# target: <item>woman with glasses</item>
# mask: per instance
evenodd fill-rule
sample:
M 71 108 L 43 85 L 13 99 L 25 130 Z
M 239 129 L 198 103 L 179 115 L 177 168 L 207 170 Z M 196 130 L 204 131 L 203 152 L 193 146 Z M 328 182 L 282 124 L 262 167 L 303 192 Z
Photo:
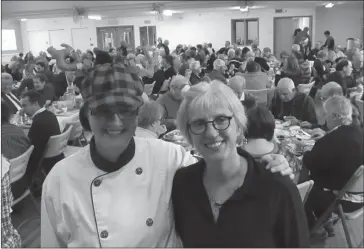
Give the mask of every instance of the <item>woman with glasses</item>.
M 289 179 L 277 174 L 267 174 L 263 165 L 255 162 L 252 156 L 241 148 L 237 148 L 237 138 L 241 137 L 246 127 L 247 120 L 243 106 L 230 88 L 217 80 L 209 84 L 203 82 L 194 86 L 187 92 L 179 110 L 177 121 L 178 126 L 182 133 L 202 156 L 203 160 L 191 166 L 177 171 L 174 178 L 172 192 L 172 197 L 175 216 L 176 229 L 185 247 L 308 247 L 309 243 L 307 224 L 302 203 L 297 189 Z
M 90 145 L 83 148 L 76 153 L 55 165 L 43 184 L 41 222 L 41 247 L 112 247 L 116 248 L 131 247 L 180 247 L 180 241 L 176 233 L 171 196 L 173 177 L 178 168 L 192 164 L 197 161 L 180 146 L 157 139 L 147 139 L 134 136 L 143 101 L 141 97 L 143 89 L 134 68 L 124 61 L 117 63 L 96 65 L 82 83 L 81 92 L 85 104 L 80 111 L 82 127 L 93 134 Z M 292 172 L 284 158 L 278 156 L 270 158 L 270 166 L 288 175 Z

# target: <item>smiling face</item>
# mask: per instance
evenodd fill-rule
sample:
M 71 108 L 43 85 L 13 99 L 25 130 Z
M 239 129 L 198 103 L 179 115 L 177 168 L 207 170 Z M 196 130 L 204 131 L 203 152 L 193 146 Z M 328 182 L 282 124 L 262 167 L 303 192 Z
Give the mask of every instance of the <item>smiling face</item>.
M 220 161 L 225 160 L 231 156 L 236 150 L 236 146 L 238 134 L 238 127 L 232 113 L 226 105 L 222 104 L 221 107 L 213 109 L 209 108 L 201 115 L 201 111 L 192 110 L 190 114 L 189 122 L 189 133 L 193 144 L 203 157 L 207 160 L 216 160 Z M 223 130 L 217 130 L 212 123 L 206 124 L 206 129 L 201 135 L 197 135 L 190 131 L 192 126 L 196 127 L 201 126 L 205 122 L 213 121 L 215 119 L 215 126 L 222 128 L 228 127 Z M 229 122 L 226 118 L 230 119 Z
M 97 145 L 103 146 L 107 146 L 111 148 L 115 148 L 119 147 L 121 148 L 125 147 L 133 136 L 135 132 L 137 125 L 137 111 L 130 113 L 126 113 L 122 111 L 110 112 L 112 111 L 104 112 L 93 112 L 89 111 L 88 119 L 90 124 L 91 131 L 93 132 Z

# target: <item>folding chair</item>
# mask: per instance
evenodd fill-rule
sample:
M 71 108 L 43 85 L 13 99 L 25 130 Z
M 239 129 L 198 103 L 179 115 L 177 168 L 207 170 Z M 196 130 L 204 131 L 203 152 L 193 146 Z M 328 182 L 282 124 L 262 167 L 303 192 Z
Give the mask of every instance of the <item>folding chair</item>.
M 152 93 L 154 86 L 156 82 L 155 80 L 152 84 L 145 84 L 144 87 L 144 92 L 148 95 L 146 96 L 150 96 Z
M 315 83 L 315 81 L 312 82 L 308 84 L 299 84 L 297 87 L 298 92 L 304 93 L 308 95 L 309 94 L 311 89 Z
M 85 137 L 83 137 L 83 128 L 80 121 L 79 120 L 75 122 L 72 122 L 68 123 L 67 122 L 65 131 L 66 129 L 67 131 L 68 127 L 72 125 L 72 129 L 68 140 L 72 142 L 72 145 L 80 146 L 81 147 L 83 146 L 81 140 L 81 139 Z
M 33 144 L 28 150 L 18 157 L 10 160 L 10 168 L 9 172 L 10 176 L 10 182 L 11 184 L 21 179 L 25 175 L 27 167 L 29 160 L 34 148 Z M 38 213 L 40 213 L 33 195 L 28 187 L 22 195 L 13 201 L 12 206 L 13 206 L 25 199 L 26 197 L 30 195 Z
M 257 105 L 267 107 L 268 99 L 268 91 L 269 93 L 270 89 L 263 89 L 261 90 L 245 90 L 245 92 L 251 94 L 256 99 Z
M 353 246 L 348 228 L 346 220 L 352 219 L 351 220 L 359 218 L 363 215 L 364 207 L 352 213 L 345 214 L 342 209 L 342 207 L 339 202 L 343 197 L 346 193 L 355 193 L 364 192 L 364 188 L 363 175 L 364 167 L 362 164 L 356 171 L 345 186 L 341 190 L 337 192 L 335 190 L 336 197 L 334 201 L 330 205 L 325 212 L 317 221 L 311 231 L 311 233 L 315 232 L 325 221 L 329 215 L 333 212 L 337 213 L 342 223 L 347 243 L 349 248 L 353 248 Z
M 297 186 L 298 189 L 302 200 L 303 204 L 305 204 L 310 192 L 311 191 L 314 184 L 314 181 L 312 180 L 308 180 L 310 181 L 307 181 L 298 185 Z

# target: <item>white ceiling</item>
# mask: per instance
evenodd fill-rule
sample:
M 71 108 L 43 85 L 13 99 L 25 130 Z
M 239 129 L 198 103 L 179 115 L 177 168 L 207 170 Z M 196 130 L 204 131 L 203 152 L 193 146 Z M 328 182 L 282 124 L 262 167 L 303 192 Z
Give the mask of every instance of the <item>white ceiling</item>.
M 153 3 L 163 6 L 163 9 L 175 10 L 187 12 L 199 10 L 210 11 L 223 11 L 235 6 L 240 6 L 248 2 L 256 7 L 261 8 L 315 7 L 324 5 L 330 1 L 208 1 L 122 1 L 2 1 L 2 19 L 15 19 L 28 18 L 26 19 L 68 16 L 72 16 L 74 8 L 84 9 L 87 14 L 100 15 L 106 18 L 112 18 L 124 16 L 143 15 L 150 15 L 153 8 Z M 331 1 L 338 5 L 353 3 L 362 3 L 362 1 Z

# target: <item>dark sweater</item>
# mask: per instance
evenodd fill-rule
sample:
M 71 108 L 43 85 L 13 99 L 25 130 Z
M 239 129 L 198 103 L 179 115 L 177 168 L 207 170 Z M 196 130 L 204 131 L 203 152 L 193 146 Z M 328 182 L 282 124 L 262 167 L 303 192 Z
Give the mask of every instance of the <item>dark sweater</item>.
M 48 83 L 48 84 L 45 85 L 43 89 L 38 91 L 40 94 L 40 106 L 44 106 L 47 100 L 53 101 L 55 97 L 54 90 L 54 89 L 53 85 Z
M 55 97 L 58 98 L 62 96 L 63 96 L 66 91 L 68 85 L 67 82 L 65 74 L 65 72 L 61 72 L 57 75 L 55 75 L 53 83 L 55 93 Z
M 34 149 L 29 162 L 27 170 L 27 175 L 32 176 L 38 170 L 38 165 L 43 156 L 46 146 L 50 137 L 52 136 L 61 134 L 61 133 L 58 121 L 56 117 L 52 112 L 46 110 L 36 115 L 33 119 L 32 125 L 29 131 L 28 136 L 30 139 L 33 146 L 34 144 Z M 44 160 L 42 165 L 48 173 L 57 161 L 65 157 L 62 153 L 61 155 L 48 159 Z
M 292 116 L 296 117 L 299 121 L 305 121 L 309 122 L 314 125 L 318 123 L 316 113 L 314 100 L 309 96 L 303 93 L 297 92 L 295 96 L 291 101 L 287 102 L 282 102 L 277 92 L 273 97 L 272 102 L 269 108 L 272 113 L 276 119 L 282 120 L 284 116 Z
M 261 66 L 262 73 L 263 72 L 269 71 L 270 68 L 265 59 L 260 57 L 255 57 L 255 60 L 253 60 Z
M 208 75 L 208 77 L 212 80 L 210 81 L 217 80 L 218 80 L 225 84 L 227 84 L 227 81 L 224 75 L 219 71 L 214 69 L 214 70 L 211 71 Z
M 347 92 L 347 88 L 348 88 L 347 84 L 347 80 L 343 77 L 340 71 L 336 71 L 330 74 L 329 75 L 326 81 L 326 83 L 331 82 L 333 82 L 332 81 L 337 83 L 342 87 L 344 96 L 346 96 Z
M 28 79 L 23 79 L 20 86 L 19 87 L 16 91 L 17 95 L 18 95 L 19 98 L 25 89 L 26 87 L 28 91 L 34 89 L 34 85 L 33 80 L 32 78 L 26 78 Z
M 194 73 L 192 73 L 190 79 L 189 79 L 191 84 L 194 85 L 195 85 L 201 82 L 202 80 L 199 76 Z
M 304 165 L 310 170 L 312 179 L 315 181 L 315 186 L 322 188 L 327 188 L 333 190 L 341 190 L 359 166 L 364 164 L 363 155 L 363 131 L 362 127 L 350 125 L 351 126 L 341 126 L 326 135 L 317 141 L 312 150 L 306 153 L 303 158 Z
M 322 46 L 325 47 L 326 47 L 330 50 L 334 50 L 335 42 L 334 43 L 334 38 L 332 36 L 328 36 L 326 40 L 324 45 Z

